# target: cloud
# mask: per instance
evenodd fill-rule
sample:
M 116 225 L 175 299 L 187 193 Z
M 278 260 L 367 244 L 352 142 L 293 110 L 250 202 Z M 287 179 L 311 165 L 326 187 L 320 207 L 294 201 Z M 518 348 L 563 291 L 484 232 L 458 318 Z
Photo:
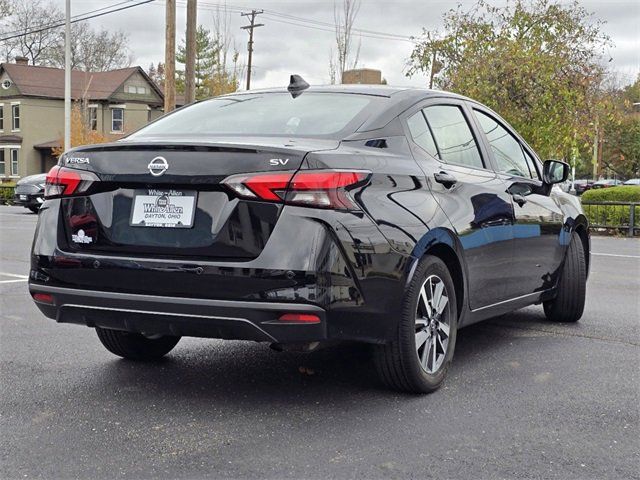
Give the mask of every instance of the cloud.
M 311 1 L 306 0 L 286 1 L 259 0 L 252 3 L 240 0 L 229 5 L 230 29 L 241 57 L 241 62 L 246 62 L 247 33 L 239 28 L 248 22 L 235 9 L 239 6 L 250 12 L 251 7 L 265 9 L 265 14 L 257 17 L 257 22 L 266 24 L 255 30 L 253 88 L 286 85 L 290 73 L 298 73 L 311 83 L 327 83 L 329 78 L 329 54 L 335 43 L 334 33 L 322 25 L 300 26 L 293 19 L 274 16 L 271 12 L 277 12 L 313 20 L 317 22 L 334 23 L 333 0 Z M 420 35 L 422 28 L 433 29 L 439 27 L 443 13 L 456 4 L 451 1 L 393 1 L 363 0 L 356 21 L 357 28 L 409 36 Z M 633 80 L 640 70 L 640 21 L 640 3 L 635 0 L 604 1 L 581 1 L 587 11 L 594 12 L 593 20 L 605 20 L 603 30 L 609 34 L 615 46 L 608 50 L 614 68 Z M 91 20 L 92 26 L 116 30 L 122 30 L 129 34 L 130 46 L 135 62 L 146 68 L 150 63 L 164 60 L 164 2 L 153 3 Z M 420 74 L 408 79 L 405 75 L 406 63 L 413 45 L 405 41 L 362 37 L 359 66 L 380 69 L 390 84 L 403 85 L 425 85 L 428 79 Z M 206 27 L 212 28 L 216 0 L 199 0 L 198 21 Z M 114 0 L 90 0 L 80 3 L 72 2 L 74 14 L 110 5 Z M 183 39 L 186 10 L 184 0 L 178 0 L 177 19 L 177 37 Z M 463 0 L 462 6 L 471 8 L 475 0 Z M 53 0 L 63 9 L 64 0 Z M 497 0 L 498 5 L 506 2 Z

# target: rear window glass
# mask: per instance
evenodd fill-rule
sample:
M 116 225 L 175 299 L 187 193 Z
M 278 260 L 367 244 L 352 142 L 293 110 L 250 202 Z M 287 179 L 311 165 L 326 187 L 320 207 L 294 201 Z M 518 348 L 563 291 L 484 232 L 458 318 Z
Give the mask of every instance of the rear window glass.
M 353 121 L 374 101 L 380 101 L 378 97 L 362 95 L 319 93 L 306 92 L 296 98 L 287 93 L 251 94 L 217 98 L 195 104 L 165 117 L 136 132 L 132 137 L 163 134 L 179 135 L 184 134 L 245 135 L 327 136 L 343 131 Z

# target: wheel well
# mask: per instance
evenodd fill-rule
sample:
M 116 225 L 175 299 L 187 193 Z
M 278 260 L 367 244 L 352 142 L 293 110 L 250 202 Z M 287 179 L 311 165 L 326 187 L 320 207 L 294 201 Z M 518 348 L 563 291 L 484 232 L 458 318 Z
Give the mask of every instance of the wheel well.
M 461 316 L 464 303 L 464 278 L 461 266 L 457 256 L 452 248 L 444 244 L 438 244 L 426 250 L 425 255 L 431 255 L 440 258 L 446 265 L 452 277 L 452 278 L 456 292 L 456 300 L 458 315 L 458 319 Z
M 575 229 L 575 231 L 578 235 L 581 241 L 583 246 L 583 250 L 585 258 L 586 270 L 588 276 L 590 264 L 589 263 L 590 257 L 589 248 L 589 244 L 588 235 L 586 229 L 583 225 L 578 225 Z

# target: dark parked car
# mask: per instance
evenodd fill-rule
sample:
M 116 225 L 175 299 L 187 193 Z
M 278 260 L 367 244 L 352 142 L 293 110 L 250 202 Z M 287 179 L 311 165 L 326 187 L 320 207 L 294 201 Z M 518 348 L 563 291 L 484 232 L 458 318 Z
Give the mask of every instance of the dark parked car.
M 592 186 L 591 188 L 593 189 L 597 189 L 608 188 L 620 185 L 624 184 L 623 183 L 622 181 L 615 179 L 603 179 L 605 180 L 600 180 L 595 182 Z
M 575 180 L 574 185 L 575 190 L 577 195 L 581 195 L 586 191 L 592 188 L 592 187 L 594 183 L 592 180 Z
M 37 174 L 35 175 L 27 176 L 18 181 L 15 188 L 13 203 L 19 205 L 21 205 L 35 213 L 37 213 L 44 200 L 44 193 L 46 174 Z
M 589 259 L 589 229 L 578 200 L 552 186 L 566 180 L 569 166 L 557 161 L 540 162 L 531 147 L 497 114 L 471 99 L 443 92 L 381 86 L 339 86 L 311 88 L 295 77 L 288 89 L 241 92 L 200 102 L 165 116 L 119 142 L 69 150 L 47 177 L 47 199 L 41 210 L 34 242 L 29 288 L 38 307 L 48 318 L 94 327 L 105 348 L 117 355 L 139 361 L 165 356 L 183 336 L 252 340 L 274 344 L 275 348 L 313 349 L 327 341 L 355 341 L 373 343 L 377 368 L 387 386 L 411 392 L 428 392 L 440 387 L 452 360 L 458 328 L 532 304 L 542 304 L 549 320 L 574 323 L 582 316 Z

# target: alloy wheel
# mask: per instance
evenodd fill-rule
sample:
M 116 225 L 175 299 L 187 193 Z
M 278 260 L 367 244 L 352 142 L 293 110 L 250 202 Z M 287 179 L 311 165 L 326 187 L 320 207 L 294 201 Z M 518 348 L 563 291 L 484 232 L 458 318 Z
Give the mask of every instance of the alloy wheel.
M 441 368 L 446 357 L 449 343 L 450 322 L 449 297 L 446 287 L 441 278 L 436 275 L 430 275 L 422 284 L 416 310 L 415 329 L 415 340 L 416 352 L 422 368 L 429 374 L 434 374 Z

